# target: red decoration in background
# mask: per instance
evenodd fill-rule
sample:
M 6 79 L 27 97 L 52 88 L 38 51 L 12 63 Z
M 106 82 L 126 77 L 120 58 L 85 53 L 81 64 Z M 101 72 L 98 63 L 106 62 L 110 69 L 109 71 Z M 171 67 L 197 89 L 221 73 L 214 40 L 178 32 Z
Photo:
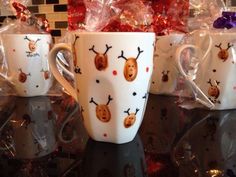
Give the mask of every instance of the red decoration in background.
M 107 32 L 136 32 L 145 31 L 143 32 L 154 31 L 158 35 L 163 35 L 167 34 L 172 31 L 177 31 L 186 33 L 188 30 L 187 26 L 189 14 L 189 0 L 118 0 L 116 1 L 109 1 L 109 4 L 105 0 L 103 6 L 105 7 L 102 9 L 110 9 L 110 11 L 106 11 L 107 15 L 111 17 L 107 23 L 105 24 L 103 18 L 100 22 L 106 25 L 100 30 Z M 75 30 L 79 29 L 86 30 L 84 27 L 84 22 L 86 17 L 86 13 L 92 12 L 88 10 L 86 12 L 86 8 L 92 7 L 100 5 L 97 9 L 101 9 L 101 2 L 95 1 L 77 0 L 68 0 L 68 16 L 69 30 Z M 90 5 L 89 7 L 85 6 L 85 4 Z M 139 10 L 137 12 L 137 6 Z M 95 14 L 89 14 L 91 16 Z
M 68 26 L 69 30 L 76 30 L 82 27 L 81 24 L 83 24 L 85 18 L 86 10 L 83 0 L 68 0 Z
M 157 1 L 153 0 L 152 3 L 152 8 L 154 12 L 153 19 L 153 26 L 154 32 L 158 35 L 163 35 L 167 34 L 171 31 L 177 31 L 186 33 L 188 30 L 187 26 L 189 15 L 189 1 L 187 0 L 161 0 Z
M 27 8 L 26 6 L 22 5 L 22 4 L 17 2 L 13 2 L 12 5 L 12 6 L 15 10 L 16 11 L 16 15 L 17 19 L 22 20 L 20 21 L 25 22 L 30 26 L 34 26 L 41 32 L 50 32 L 49 23 L 47 19 L 39 17 L 40 18 L 35 17 Z

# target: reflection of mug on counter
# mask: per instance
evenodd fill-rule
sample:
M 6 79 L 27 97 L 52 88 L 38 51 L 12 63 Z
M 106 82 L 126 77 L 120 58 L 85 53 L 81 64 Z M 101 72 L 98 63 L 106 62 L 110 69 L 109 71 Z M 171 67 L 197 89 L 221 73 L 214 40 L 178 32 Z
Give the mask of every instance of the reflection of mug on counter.
M 20 97 L 16 99 L 16 107 L 9 121 L 1 131 L 1 149 L 4 149 L 10 152 L 13 157 L 23 159 L 29 159 L 38 158 L 44 156 L 53 152 L 57 146 L 55 124 L 55 115 L 51 108 L 51 104 L 49 98 L 45 97 L 20 98 Z M 8 136 L 11 136 L 11 140 L 7 139 Z M 8 148 L 6 142 L 4 141 L 8 141 Z
M 13 84 L 17 96 L 35 96 L 46 95 L 50 89 L 52 85 L 53 79 L 49 70 L 48 58 L 48 54 L 50 50 L 52 43 L 52 38 L 50 34 L 3 34 L 0 36 L 2 45 L 4 61 L 6 69 L 4 70 L 0 70 L 0 75 Z
M 155 33 L 135 32 L 76 32 L 70 34 L 72 41 L 72 45 L 64 43 L 56 44 L 51 51 L 49 57 L 50 68 L 54 76 L 70 95 L 74 97 L 80 105 L 81 114 L 83 117 L 85 127 L 90 137 L 98 141 L 110 142 L 119 144 L 131 141 L 135 136 L 142 122 L 148 96 L 153 65 L 153 56 Z M 70 83 L 62 76 L 58 70 L 56 59 L 57 53 L 62 50 L 65 50 L 73 53 L 73 61 L 67 62 L 72 64 L 73 71 L 70 75 L 74 76 L 75 87 L 72 87 Z
M 138 134 L 131 142 L 119 145 L 115 144 L 101 142 L 97 142 L 91 139 L 89 139 L 86 146 L 85 151 L 84 157 L 82 161 L 82 176 L 91 177 L 100 176 L 127 177 L 133 176 L 138 177 L 142 177 L 146 176 L 146 165 L 143 147 L 140 139 Z
M 221 110 L 228 109 L 232 109 L 236 108 L 236 79 L 235 75 L 236 71 L 236 56 L 235 52 L 236 42 L 236 33 L 230 32 L 216 32 L 214 31 L 206 32 L 205 38 L 202 37 L 204 32 L 199 31 L 194 37 L 193 44 L 187 44 L 183 45 L 177 49 L 176 55 L 176 59 L 180 73 L 184 76 L 193 90 L 194 93 L 197 97 L 197 101 L 198 101 L 211 109 Z M 190 49 L 195 52 L 196 56 L 192 58 L 186 58 L 189 60 L 192 67 L 189 71 L 186 71 L 184 67 L 184 57 L 181 56 L 186 49 Z M 201 41 L 200 38 L 204 38 Z
M 180 170 L 183 171 L 188 172 L 189 176 L 232 176 L 236 175 L 235 165 L 236 157 L 236 134 L 235 130 L 236 122 L 236 110 L 225 110 L 223 111 L 209 111 L 205 118 L 195 124 L 185 132 L 181 138 L 177 142 L 173 150 L 173 159 L 179 167 Z M 231 175 L 227 174 L 231 173 Z

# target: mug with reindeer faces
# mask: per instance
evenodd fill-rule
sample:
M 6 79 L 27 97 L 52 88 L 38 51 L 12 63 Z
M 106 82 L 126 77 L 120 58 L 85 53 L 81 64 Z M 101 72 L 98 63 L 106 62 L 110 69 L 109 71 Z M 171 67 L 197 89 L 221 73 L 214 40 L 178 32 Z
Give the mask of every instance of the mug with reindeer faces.
M 162 36 L 157 36 L 156 38 L 156 42 L 154 54 L 154 67 L 152 77 L 152 81 L 150 89 L 150 93 L 156 94 L 173 95 L 178 95 L 181 87 L 178 81 L 179 72 L 176 66 L 175 59 L 174 60 L 176 48 L 179 46 L 185 34 L 181 33 L 170 33 L 170 34 Z
M 7 74 L 3 72 L 0 72 L 0 76 L 1 75 L 14 85 L 15 90 L 17 96 L 22 96 L 26 97 L 33 96 L 46 95 L 49 90 L 52 86 L 53 78 L 50 73 L 49 69 L 48 58 L 48 54 L 52 44 L 52 38 L 50 34 L 2 34 L 0 37 L 1 39 L 2 47 L 7 69 Z
M 200 37 L 195 36 L 195 44 L 187 44 L 183 45 L 177 49 L 176 56 L 176 60 L 180 73 L 185 77 L 192 88 L 196 95 L 198 95 L 197 101 L 201 103 L 211 109 L 217 110 L 232 109 L 236 109 L 236 79 L 235 75 L 236 71 L 236 32 L 229 32 L 209 31 L 206 36 L 205 40 L 199 40 Z M 195 52 L 197 57 L 189 63 L 192 67 L 191 71 L 186 71 L 184 68 L 184 64 L 182 54 L 185 50 L 189 48 Z M 193 75 L 189 74 L 192 73 Z
M 83 119 L 84 125 L 90 137 L 96 141 L 110 142 L 119 144 L 131 141 L 135 136 L 141 124 L 146 106 L 153 65 L 153 56 L 155 37 L 155 33 L 135 32 L 75 32 L 70 34 L 71 41 L 71 45 L 64 43 L 56 44 L 50 52 L 49 57 L 49 61 L 51 72 L 63 87 L 78 101 Z M 56 59 L 57 53 L 61 50 L 67 50 L 74 54 L 73 62 L 74 74 L 75 87 L 71 86 L 69 82 L 58 71 Z

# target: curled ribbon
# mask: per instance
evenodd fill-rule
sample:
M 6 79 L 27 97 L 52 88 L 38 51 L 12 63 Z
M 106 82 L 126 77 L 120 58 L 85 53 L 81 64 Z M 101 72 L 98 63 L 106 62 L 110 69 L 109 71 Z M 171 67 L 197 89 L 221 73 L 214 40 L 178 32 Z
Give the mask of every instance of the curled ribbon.
M 33 26 L 33 25 L 41 32 L 50 32 L 49 23 L 47 19 L 43 18 L 38 18 L 33 15 L 25 6 L 17 2 L 13 2 L 12 5 L 12 6 L 16 11 L 16 17 L 22 21 L 22 22 L 26 22 L 28 25 Z
M 228 12 L 224 11 L 223 13 L 222 11 L 222 16 L 218 18 L 214 21 L 213 26 L 215 28 L 226 28 L 228 29 L 236 27 L 236 12 Z

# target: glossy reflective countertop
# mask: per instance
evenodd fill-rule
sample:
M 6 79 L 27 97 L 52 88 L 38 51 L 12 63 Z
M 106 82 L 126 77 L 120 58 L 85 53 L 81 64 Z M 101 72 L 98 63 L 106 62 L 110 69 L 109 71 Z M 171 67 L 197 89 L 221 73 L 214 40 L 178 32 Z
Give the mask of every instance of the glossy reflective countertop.
M 80 116 L 78 108 L 73 99 L 65 95 L 58 97 L 34 97 L 30 98 L 14 97 L 0 97 L 0 177 L 196 177 L 218 177 L 222 176 L 231 177 L 236 177 L 236 110 L 218 111 L 209 111 L 201 109 L 188 110 L 178 107 L 178 98 L 170 96 L 161 96 L 150 94 L 143 122 L 138 133 L 132 142 L 118 145 L 109 143 L 97 142 L 89 138 L 83 126 L 83 122 Z

